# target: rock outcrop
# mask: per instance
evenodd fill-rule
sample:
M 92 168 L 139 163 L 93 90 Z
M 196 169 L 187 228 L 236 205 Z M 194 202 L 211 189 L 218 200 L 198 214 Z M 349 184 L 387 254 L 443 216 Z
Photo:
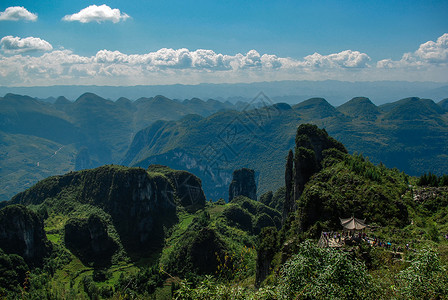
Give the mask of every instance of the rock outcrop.
M 95 169 L 69 173 L 61 176 L 54 176 L 41 181 L 31 188 L 14 196 L 11 202 L 27 205 L 32 204 L 39 204 L 48 199 L 58 199 L 72 203 L 87 204 L 97 206 L 109 214 L 123 244 L 132 248 L 138 248 L 156 241 L 160 242 L 163 237 L 163 227 L 168 227 L 177 220 L 176 213 L 175 190 L 167 177 L 159 173 L 152 173 L 140 168 L 130 168 L 112 165 L 100 167 Z
M 233 172 L 233 178 L 230 184 L 229 189 L 229 201 L 238 196 L 245 196 L 253 200 L 257 200 L 256 192 L 255 173 L 253 169 L 242 168 Z
M 166 166 L 160 165 L 151 165 L 147 168 L 149 172 L 161 173 L 168 177 L 168 178 L 172 184 L 175 191 L 175 195 L 180 204 L 184 207 L 197 206 L 201 207 L 205 205 L 206 199 L 205 195 L 202 189 L 202 185 L 201 181 L 198 177 L 191 173 L 184 171 L 178 170 L 174 170 Z
M 12 254 L 10 253 L 21 255 L 27 262 L 38 263 L 51 251 L 51 247 L 48 241 L 44 230 L 43 223 L 36 213 L 21 205 L 10 205 L 0 210 L 0 247 L 5 253 Z
M 296 135 L 294 159 L 292 163 L 291 158 L 292 152 L 289 153 L 285 174 L 285 180 L 287 181 L 292 179 L 292 184 L 286 181 L 285 183 L 288 188 L 293 188 L 287 196 L 283 213 L 283 221 L 287 218 L 290 213 L 296 209 L 295 204 L 302 194 L 306 183 L 310 180 L 311 176 L 318 172 L 322 168 L 321 164 L 325 156 L 326 150 L 333 149 L 337 152 L 347 153 L 347 151 L 343 144 L 328 135 L 328 134 L 324 129 L 320 129 L 315 125 L 307 124 L 303 124 L 298 127 Z M 294 167 L 294 176 L 291 175 L 292 164 Z

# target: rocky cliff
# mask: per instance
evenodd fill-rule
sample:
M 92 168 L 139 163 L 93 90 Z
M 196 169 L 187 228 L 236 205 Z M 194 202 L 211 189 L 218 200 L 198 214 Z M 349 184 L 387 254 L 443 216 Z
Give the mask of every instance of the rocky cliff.
M 229 189 L 229 201 L 238 196 L 245 196 L 253 200 L 257 200 L 256 189 L 255 177 L 255 173 L 253 169 L 242 168 L 233 172 L 233 178 L 230 184 Z
M 185 207 L 196 206 L 202 207 L 205 204 L 206 198 L 202 189 L 201 179 L 193 174 L 185 171 L 178 170 L 174 170 L 165 166 L 161 165 L 150 165 L 148 168 L 148 172 L 162 173 L 169 179 L 173 186 L 175 191 L 176 200 L 179 201 L 179 204 Z
M 285 173 L 286 181 L 292 180 L 292 184 L 289 182 L 285 182 L 288 189 L 293 189 L 287 191 L 287 198 L 284 206 L 283 219 L 287 217 L 289 213 L 295 210 L 295 203 L 301 196 L 305 186 L 313 174 L 322 169 L 322 162 L 325 156 L 325 150 L 334 149 L 343 153 L 348 153 L 343 144 L 328 135 L 325 129 L 320 129 L 315 125 L 307 124 L 303 124 L 298 127 L 295 140 L 295 154 L 292 162 L 292 151 L 288 156 L 288 160 Z
M 21 205 L 11 205 L 0 210 L 0 248 L 8 254 L 12 253 L 20 255 L 28 262 L 37 263 L 41 261 L 51 250 L 50 244 L 49 244 L 43 227 L 43 223 L 36 213 Z
M 169 227 L 176 219 L 176 201 L 175 196 L 177 192 L 169 178 L 161 173 L 149 172 L 141 168 L 130 168 L 112 165 L 100 167 L 95 169 L 69 173 L 61 176 L 54 176 L 40 182 L 31 188 L 15 196 L 10 202 L 24 204 L 43 204 L 61 210 L 68 209 L 78 204 L 85 205 L 91 205 L 100 208 L 110 216 L 124 246 L 134 248 L 161 241 L 164 227 Z M 203 195 L 200 182 L 193 180 L 198 193 Z M 197 203 L 202 204 L 206 201 L 202 199 Z M 67 213 L 70 211 L 61 211 L 58 213 Z M 192 182 L 188 181 L 192 187 Z

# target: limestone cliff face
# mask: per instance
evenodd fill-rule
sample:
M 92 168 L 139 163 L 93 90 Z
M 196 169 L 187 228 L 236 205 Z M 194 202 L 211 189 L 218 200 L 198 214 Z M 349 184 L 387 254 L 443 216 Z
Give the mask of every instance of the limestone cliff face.
M 90 168 L 93 166 L 93 162 L 91 160 L 88 149 L 85 147 L 84 147 L 80 149 L 75 159 L 75 170 L 81 170 Z
M 204 193 L 210 198 L 216 200 L 225 196 L 226 200 L 228 195 L 228 187 L 232 179 L 232 171 L 221 168 L 217 168 L 206 160 L 200 155 L 192 154 L 181 149 L 173 149 L 173 150 L 157 155 L 153 155 L 135 164 L 135 166 L 145 167 L 157 165 L 159 166 L 163 165 L 176 170 L 184 170 L 188 171 L 188 174 L 194 174 L 199 177 Z
M 20 255 L 28 262 L 38 262 L 49 253 L 51 249 L 44 231 L 43 223 L 36 213 L 21 205 L 10 205 L 0 210 L 0 247 L 7 253 L 12 253 Z
M 229 201 L 238 196 L 245 196 L 253 200 L 257 200 L 256 192 L 255 173 L 253 169 L 242 168 L 233 172 L 233 178 L 230 184 L 229 189 Z
M 107 226 L 105 222 L 99 217 L 95 215 L 91 215 L 89 218 L 87 223 L 90 236 L 90 243 L 92 250 L 95 254 L 99 254 L 108 250 L 113 247 L 113 243 L 110 238 L 107 231 Z
M 285 202 L 283 214 L 283 221 L 287 218 L 290 213 L 296 209 L 295 204 L 302 194 L 306 183 L 310 180 L 310 178 L 322 168 L 321 164 L 324 158 L 325 151 L 331 149 L 335 149 L 343 153 L 348 153 L 343 144 L 328 135 L 324 129 L 320 129 L 315 125 L 307 124 L 303 124 L 298 127 L 296 135 L 294 159 L 291 161 L 292 151 L 288 156 L 288 160 L 285 173 L 285 184 L 290 190 Z M 292 167 L 294 171 L 292 176 Z
M 151 172 L 161 173 L 168 177 L 173 186 L 177 200 L 182 207 L 197 206 L 201 206 L 201 207 L 205 204 L 206 198 L 204 193 L 202 187 L 201 179 L 191 173 L 184 171 L 178 170 L 174 170 L 165 166 L 161 165 L 151 165 L 148 167 L 148 171 Z
M 160 239 L 163 234 L 163 227 L 168 225 L 176 219 L 176 208 L 174 196 L 175 191 L 170 181 L 163 174 L 150 173 L 140 168 L 130 168 L 118 166 L 104 166 L 95 169 L 69 173 L 65 175 L 51 177 L 38 183 L 33 187 L 15 196 L 10 202 L 25 204 L 39 204 L 50 198 L 60 201 L 74 201 L 85 204 L 90 204 L 101 208 L 110 215 L 122 241 L 131 247 L 138 247 Z

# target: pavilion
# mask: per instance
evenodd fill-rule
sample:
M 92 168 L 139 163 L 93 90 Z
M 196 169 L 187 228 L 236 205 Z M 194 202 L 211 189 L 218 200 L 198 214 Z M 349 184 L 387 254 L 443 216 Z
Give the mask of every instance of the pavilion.
M 353 215 L 351 218 L 343 219 L 340 218 L 341 225 L 343 226 L 344 230 L 347 230 L 351 232 L 365 229 L 365 228 L 369 226 L 365 224 L 365 219 L 363 220 L 356 218 Z

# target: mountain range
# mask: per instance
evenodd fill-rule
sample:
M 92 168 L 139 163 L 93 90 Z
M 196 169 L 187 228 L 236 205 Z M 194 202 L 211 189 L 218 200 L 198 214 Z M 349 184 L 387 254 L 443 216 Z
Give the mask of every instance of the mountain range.
M 448 99 L 436 103 L 431 100 L 412 97 L 378 106 L 365 97 L 357 97 L 335 108 L 323 98 L 312 98 L 294 105 L 275 103 L 261 92 L 252 102 L 229 103 L 210 99 L 206 101 L 195 98 L 182 101 L 172 100 L 163 96 L 140 98 L 134 101 L 122 97 L 114 101 L 107 100 L 92 93 L 85 93 L 73 102 L 61 96 L 51 103 L 24 96 L 9 94 L 0 99 L 0 170 L 1 200 L 7 200 L 18 192 L 51 175 L 113 163 L 147 168 L 149 164 L 164 164 L 176 169 L 188 170 L 201 178 L 206 196 L 215 200 L 226 196 L 233 169 L 247 167 L 255 170 L 260 194 L 269 190 L 275 190 L 283 184 L 280 177 L 285 161 L 285 153 L 294 146 L 295 129 L 302 123 L 312 123 L 324 128 L 330 134 L 345 144 L 349 152 L 361 152 L 375 163 L 383 163 L 388 167 L 395 167 L 412 175 L 418 175 L 430 171 L 437 174 L 448 173 Z
M 165 164 L 174 168 L 188 170 L 202 178 L 206 195 L 215 199 L 224 195 L 231 178 L 231 171 L 236 168 L 245 167 L 254 169 L 258 176 L 259 193 L 275 190 L 283 184 L 281 167 L 286 163 L 285 154 L 294 146 L 295 128 L 302 123 L 312 123 L 324 128 L 330 134 L 342 142 L 352 154 L 356 151 L 362 153 L 376 164 L 381 162 L 389 167 L 393 167 L 412 175 L 419 175 L 429 171 L 439 174 L 448 172 L 447 156 L 448 150 L 448 115 L 446 110 L 431 100 L 416 98 L 409 98 L 377 107 L 368 98 L 355 98 L 336 108 L 331 105 L 323 98 L 313 98 L 292 106 L 285 104 L 276 104 L 252 110 L 219 112 L 208 117 L 189 116 L 177 121 L 163 121 L 157 122 L 137 133 L 122 162 L 124 165 L 139 166 L 143 167 L 153 163 Z
M 409 96 L 433 99 L 438 102 L 448 95 L 448 86 L 446 82 L 422 82 L 388 81 L 353 82 L 332 80 L 314 81 L 298 81 L 287 80 L 283 81 L 242 83 L 222 83 L 218 84 L 208 83 L 203 83 L 196 85 L 185 85 L 181 84 L 169 85 L 111 86 L 76 86 L 70 85 L 64 86 L 0 87 L 0 95 L 10 93 L 29 95 L 52 102 L 56 100 L 55 95 L 63 95 L 73 101 L 82 93 L 89 91 L 108 99 L 117 99 L 117 95 L 133 100 L 139 99 L 143 95 L 162 95 L 174 99 L 188 99 L 196 97 L 203 99 L 214 99 L 224 101 L 228 100 L 233 103 L 239 101 L 251 101 L 258 93 L 262 92 L 269 96 L 274 102 L 284 102 L 292 105 L 313 97 L 322 97 L 326 99 L 333 105 L 337 106 L 342 104 L 355 95 L 361 95 L 370 99 L 377 105 L 385 104 L 394 100 Z
M 345 146 L 316 125 L 302 124 L 294 129 L 292 149 L 283 153 L 274 148 L 270 156 L 288 157 L 286 166 L 279 166 L 285 187 L 256 196 L 255 170 L 245 168 L 234 170 L 228 190 L 230 200 L 207 201 L 200 178 L 189 172 L 152 164 L 146 169 L 142 168 L 108 165 L 49 177 L 0 204 L 0 297 L 7 299 L 65 298 L 106 299 L 124 298 L 135 299 L 297 299 L 304 295 L 311 299 L 335 298 L 340 299 L 370 299 L 374 297 L 408 299 L 440 298 L 447 294 L 446 243 L 444 236 L 448 229 L 448 176 L 427 175 L 416 178 L 381 164 L 376 166 L 360 154 L 349 154 Z M 278 127 L 284 113 L 311 109 L 317 105 L 323 106 L 313 113 L 330 118 L 336 113 L 323 99 L 312 99 L 296 108 L 281 104 L 236 114 L 243 125 L 243 115 L 263 129 Z M 341 231 L 341 217 L 358 216 L 359 225 L 367 224 L 370 229 L 345 236 Z M 217 124 L 211 125 L 213 119 L 233 116 L 230 110 L 207 117 L 188 116 L 183 119 L 195 125 L 207 120 L 201 128 L 215 129 Z M 238 160 L 242 159 L 260 146 L 254 141 L 255 147 L 236 148 L 237 144 L 227 144 L 233 151 L 242 150 Z M 367 99 L 354 99 L 364 107 L 372 107 Z M 271 173 L 260 174 L 271 180 L 277 179 L 273 168 Z M 419 103 L 427 104 L 437 111 L 427 100 L 407 99 Z M 256 128 L 247 121 L 244 126 L 253 132 Z M 228 142 L 229 134 L 215 136 Z M 170 138 L 160 131 L 160 137 Z M 274 147 L 268 143 L 264 143 L 267 148 Z
M 212 100 L 203 101 L 196 98 L 181 102 L 161 96 L 142 98 L 132 102 L 124 97 L 114 102 L 90 93 L 85 93 L 73 102 L 59 96 L 54 103 L 43 102 L 27 96 L 7 94 L 0 99 L 0 163 L 1 200 L 7 200 L 17 192 L 48 176 L 110 163 L 119 163 L 126 152 L 136 132 L 158 120 L 175 120 L 192 113 L 206 116 L 223 109 L 237 109 L 242 103 L 234 104 Z

